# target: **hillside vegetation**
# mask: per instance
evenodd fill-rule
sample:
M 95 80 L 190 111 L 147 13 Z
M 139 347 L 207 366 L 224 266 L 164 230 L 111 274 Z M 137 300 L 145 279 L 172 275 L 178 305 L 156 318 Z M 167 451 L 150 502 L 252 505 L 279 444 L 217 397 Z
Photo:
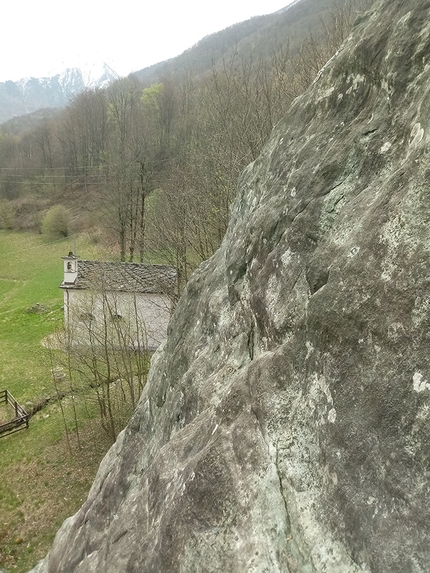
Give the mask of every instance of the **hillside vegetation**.
M 357 14 L 368 2 L 360 0 L 322 2 L 303 0 L 287 10 L 240 24 L 208 37 L 178 58 L 116 82 L 106 89 L 88 90 L 76 97 L 62 113 L 50 119 L 49 115 L 27 131 L 5 126 L 0 139 L 0 227 L 42 232 L 44 216 L 51 207 L 61 204 L 70 211 L 69 226 L 63 233 L 91 230 L 94 241 L 99 241 L 120 260 L 151 260 L 154 256 L 176 266 L 184 285 L 195 266 L 215 252 L 225 232 L 230 204 L 234 196 L 237 179 L 244 167 L 256 158 L 274 125 L 283 117 L 292 100 L 304 90 L 347 35 Z

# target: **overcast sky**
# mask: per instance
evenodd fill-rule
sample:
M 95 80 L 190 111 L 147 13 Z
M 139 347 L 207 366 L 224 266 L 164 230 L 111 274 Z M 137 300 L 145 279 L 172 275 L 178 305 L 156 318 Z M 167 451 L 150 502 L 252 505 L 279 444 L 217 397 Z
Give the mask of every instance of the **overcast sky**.
M 78 55 L 88 59 L 110 60 L 118 74 L 123 75 L 180 54 L 205 36 L 257 15 L 272 13 L 290 4 L 294 0 L 217 0 L 210 2 L 191 0 L 140 0 L 119 0 L 112 2 L 97 0 L 13 0 L 2 2 L 0 42 L 0 81 L 15 80 L 28 76 L 41 77 L 49 75 L 51 71 L 58 71 L 63 62 L 72 66 Z

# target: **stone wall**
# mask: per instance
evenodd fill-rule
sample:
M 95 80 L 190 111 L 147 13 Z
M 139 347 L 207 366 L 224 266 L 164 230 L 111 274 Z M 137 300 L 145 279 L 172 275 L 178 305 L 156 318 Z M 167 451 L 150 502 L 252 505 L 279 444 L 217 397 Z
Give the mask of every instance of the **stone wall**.
M 104 343 L 107 336 L 109 344 L 115 345 L 118 335 L 118 328 L 129 341 L 130 345 L 154 351 L 166 340 L 168 326 L 171 314 L 172 300 L 166 295 L 148 293 L 108 292 L 95 292 L 90 290 L 64 289 L 65 311 L 65 325 L 71 336 L 72 343 L 78 344 Z

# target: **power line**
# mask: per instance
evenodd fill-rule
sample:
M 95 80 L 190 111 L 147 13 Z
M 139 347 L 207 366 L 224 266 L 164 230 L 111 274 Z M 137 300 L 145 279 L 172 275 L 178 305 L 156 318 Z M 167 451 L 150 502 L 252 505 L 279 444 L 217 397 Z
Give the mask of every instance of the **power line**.
M 43 180 L 48 179 L 63 179 L 61 180 L 74 179 L 75 177 L 64 176 L 58 175 L 44 175 L 43 178 L 38 180 L 37 183 L 43 183 Z M 34 180 L 30 179 L 25 179 L 25 175 L 15 174 L 1 174 L 0 172 L 0 178 L 3 178 L 3 180 L 10 180 L 13 178 L 22 178 L 26 181 L 32 182 Z M 92 184 L 103 184 L 100 182 L 93 182 L 91 181 Z M 81 179 L 85 176 L 81 176 L 80 179 Z
M 57 167 L 36 167 L 38 166 L 30 167 L 13 167 L 1 166 L 0 171 L 5 170 L 13 170 L 18 171 L 45 169 L 46 171 L 59 170 L 67 171 L 70 167 L 65 166 Z M 85 170 L 94 170 L 102 168 L 116 167 L 116 164 L 103 163 L 99 165 L 81 165 L 76 169 Z M 130 161 L 131 164 L 136 162 Z
M 0 167 L 0 170 L 13 170 L 17 171 L 18 170 L 22 171 L 24 170 L 28 170 L 41 169 L 37 167 Z M 46 167 L 43 169 L 50 170 L 63 170 L 67 168 L 63 167 Z M 90 169 L 93 167 L 87 166 L 83 166 L 79 168 L 85 169 L 89 168 Z

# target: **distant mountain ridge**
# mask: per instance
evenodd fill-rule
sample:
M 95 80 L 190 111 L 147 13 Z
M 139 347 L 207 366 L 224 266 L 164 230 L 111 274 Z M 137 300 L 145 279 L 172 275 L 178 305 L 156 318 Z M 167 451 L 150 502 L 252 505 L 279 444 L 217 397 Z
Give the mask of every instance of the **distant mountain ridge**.
M 87 88 L 104 88 L 120 77 L 106 62 L 95 66 L 90 65 L 79 67 L 65 67 L 63 71 L 54 72 L 52 76 L 39 78 L 31 77 L 13 81 L 0 82 L 0 124 L 14 117 L 30 113 L 42 108 L 51 108 L 64 107 L 73 97 Z
M 196 44 L 177 56 L 136 71 L 131 74 L 146 86 L 162 81 L 167 77 L 177 77 L 192 70 L 193 74 L 201 76 L 209 72 L 213 66 L 221 66 L 235 53 L 241 58 L 253 53 L 258 54 L 259 59 L 269 58 L 275 46 L 287 45 L 290 55 L 297 53 L 304 39 L 312 28 L 315 37 L 322 31 L 317 28 L 337 0 L 295 0 L 291 3 L 271 14 L 254 17 L 204 37 Z M 40 109 L 64 107 L 76 95 L 86 88 L 105 87 L 120 77 L 108 63 L 97 66 L 86 64 L 91 57 L 87 53 L 86 61 L 81 58 L 74 62 L 75 66 L 53 71 L 48 78 L 27 78 L 14 82 L 10 81 L 0 82 L 0 124 L 4 124 L 7 120 L 32 113 Z M 94 59 L 101 61 L 101 55 L 96 53 Z

